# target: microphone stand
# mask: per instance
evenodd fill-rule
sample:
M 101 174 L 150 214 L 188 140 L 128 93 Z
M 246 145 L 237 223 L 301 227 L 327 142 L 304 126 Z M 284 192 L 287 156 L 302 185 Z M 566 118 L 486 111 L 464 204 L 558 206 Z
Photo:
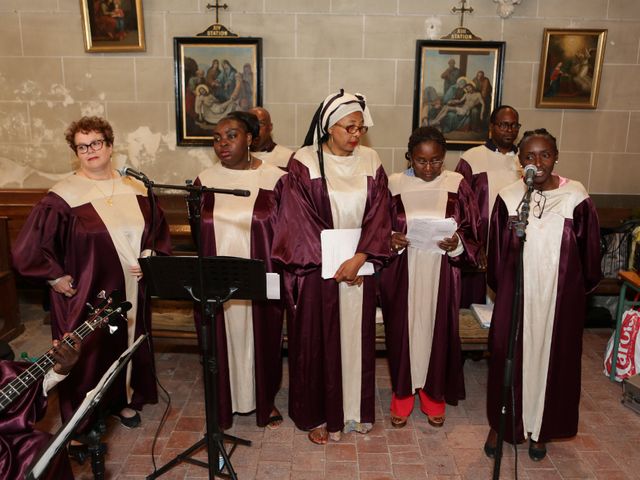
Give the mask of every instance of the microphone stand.
M 216 311 L 234 292 L 230 291 L 226 298 L 206 299 L 204 286 L 203 247 L 200 232 L 200 210 L 202 193 L 214 193 L 248 197 L 251 193 L 247 190 L 214 188 L 194 185 L 190 180 L 184 185 L 156 184 L 146 177 L 142 181 L 149 190 L 157 188 L 187 192 L 186 200 L 188 216 L 194 226 L 193 236 L 197 245 L 198 273 L 197 297 L 192 290 L 188 290 L 193 299 L 200 304 L 200 352 L 202 361 L 205 405 L 206 432 L 203 438 L 168 462 L 163 466 L 146 477 L 147 480 L 155 479 L 182 462 L 194 464 L 208 469 L 209 478 L 221 477 L 236 480 L 237 476 L 229 457 L 237 445 L 251 446 L 250 441 L 225 434 L 221 431 L 218 421 L 218 409 L 217 386 L 218 364 L 216 356 Z M 207 463 L 190 457 L 191 455 L 205 445 L 207 449 Z M 228 453 L 224 446 L 225 438 L 234 445 Z M 229 473 L 222 473 L 225 467 Z M 206 324 L 210 319 L 211 325 Z
M 509 393 L 513 391 L 513 373 L 516 340 L 522 320 L 523 312 L 523 253 L 526 240 L 526 230 L 530 209 L 530 202 L 533 189 L 533 185 L 527 185 L 527 189 L 517 209 L 518 220 L 510 225 L 515 231 L 516 237 L 520 239 L 518 259 L 516 270 L 515 289 L 508 341 L 508 347 L 503 374 L 503 383 L 498 431 L 494 461 L 493 480 L 499 480 L 506 421 Z M 515 443 L 515 406 L 513 400 L 511 415 L 513 423 L 512 434 Z M 516 462 L 516 475 L 517 473 L 517 460 Z

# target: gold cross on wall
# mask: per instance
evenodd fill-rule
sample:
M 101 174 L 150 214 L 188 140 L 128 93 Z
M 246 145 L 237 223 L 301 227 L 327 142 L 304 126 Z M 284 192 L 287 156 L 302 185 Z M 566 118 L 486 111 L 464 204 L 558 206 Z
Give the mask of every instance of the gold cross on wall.
M 466 4 L 467 0 L 459 0 L 462 5 L 462 7 L 461 8 L 455 7 L 452 8 L 452 12 L 455 14 L 459 12 L 461 13 L 460 26 L 461 27 L 463 27 L 464 18 L 464 14 L 467 12 L 471 13 L 474 11 L 472 7 L 466 8 Z
M 215 9 L 216 11 L 216 24 L 219 24 L 219 10 L 222 9 L 226 9 L 229 7 L 226 3 L 222 5 L 219 4 L 219 0 L 216 0 L 215 5 L 207 4 L 206 7 L 208 9 Z

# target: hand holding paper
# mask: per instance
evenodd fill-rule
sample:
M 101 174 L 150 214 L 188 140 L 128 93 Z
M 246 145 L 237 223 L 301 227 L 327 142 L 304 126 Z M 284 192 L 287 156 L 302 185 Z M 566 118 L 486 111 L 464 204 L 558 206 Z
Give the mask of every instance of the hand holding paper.
M 357 281 L 352 270 L 359 264 L 362 259 L 361 257 L 355 257 L 358 243 L 359 242 L 361 229 L 329 229 L 321 231 L 322 267 L 322 278 L 324 279 L 337 278 L 340 268 L 345 267 L 340 273 L 340 277 L 345 276 L 344 280 L 353 279 L 353 283 Z M 357 276 L 366 275 L 372 275 L 374 272 L 373 264 L 366 262 L 360 266 L 357 272 Z M 346 277 L 345 273 L 351 276 Z
M 443 254 L 446 252 L 438 245 L 445 239 L 451 239 L 455 233 L 457 226 L 456 222 L 451 218 L 443 219 L 416 219 L 410 222 L 408 226 L 407 238 L 412 247 L 427 251 Z

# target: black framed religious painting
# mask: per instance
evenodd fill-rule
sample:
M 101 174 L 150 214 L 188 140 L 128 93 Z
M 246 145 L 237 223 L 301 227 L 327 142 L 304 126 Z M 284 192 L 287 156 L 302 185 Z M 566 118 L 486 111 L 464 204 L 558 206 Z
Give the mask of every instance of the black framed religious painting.
M 489 119 L 492 110 L 501 103 L 505 42 L 486 41 L 418 40 L 416 46 L 416 63 L 414 93 L 413 128 L 420 126 L 433 126 L 439 129 L 445 137 L 449 148 L 455 150 L 464 150 L 484 143 L 488 137 Z
M 245 111 L 262 104 L 262 39 L 250 37 L 220 37 L 174 37 L 174 63 L 175 77 L 177 146 L 212 145 L 212 130 L 220 119 L 230 112 L 238 110 Z
M 85 48 L 86 52 L 122 52 L 145 51 L 145 37 L 142 4 L 142 0 L 80 0 Z
M 539 71 L 538 85 L 536 99 L 536 108 L 564 108 L 595 109 L 597 104 L 607 33 L 606 29 L 545 29 L 543 35 L 543 41 Z

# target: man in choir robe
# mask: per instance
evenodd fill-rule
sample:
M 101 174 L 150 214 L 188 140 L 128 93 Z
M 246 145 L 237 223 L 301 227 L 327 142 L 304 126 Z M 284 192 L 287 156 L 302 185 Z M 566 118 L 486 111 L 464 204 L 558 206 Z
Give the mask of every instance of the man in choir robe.
M 486 250 L 488 238 L 489 219 L 498 191 L 520 178 L 520 169 L 517 157 L 517 149 L 514 145 L 520 128 L 518 112 L 510 106 L 504 105 L 495 109 L 490 115 L 490 139 L 483 145 L 472 148 L 463 153 L 455 171 L 462 174 L 476 196 L 480 214 L 479 239 Z M 471 303 L 485 303 L 487 294 L 486 283 L 486 256 L 484 250 L 478 253 L 478 266 L 481 271 L 462 271 L 461 308 L 468 308 Z
M 281 168 L 286 168 L 289 161 L 294 152 L 291 150 L 275 143 L 272 136 L 273 126 L 269 112 L 265 109 L 261 107 L 254 107 L 248 111 L 254 114 L 258 118 L 260 127 L 259 135 L 254 139 L 251 147 L 252 155 L 268 163 Z
M 78 360 L 80 353 L 80 339 L 71 334 L 69 343 L 54 340 L 51 353 L 56 363 L 46 374 L 27 389 L 16 399 L 8 405 L 0 415 L 0 480 L 14 480 L 24 478 L 32 462 L 44 448 L 51 438 L 50 434 L 34 429 L 34 424 L 44 416 L 47 405 L 47 393 L 58 383 L 66 378 L 72 368 Z M 51 462 L 44 478 L 52 480 L 68 480 L 73 478 L 66 450 L 62 450 Z M 0 390 L 29 367 L 28 363 L 20 362 L 0 361 Z

